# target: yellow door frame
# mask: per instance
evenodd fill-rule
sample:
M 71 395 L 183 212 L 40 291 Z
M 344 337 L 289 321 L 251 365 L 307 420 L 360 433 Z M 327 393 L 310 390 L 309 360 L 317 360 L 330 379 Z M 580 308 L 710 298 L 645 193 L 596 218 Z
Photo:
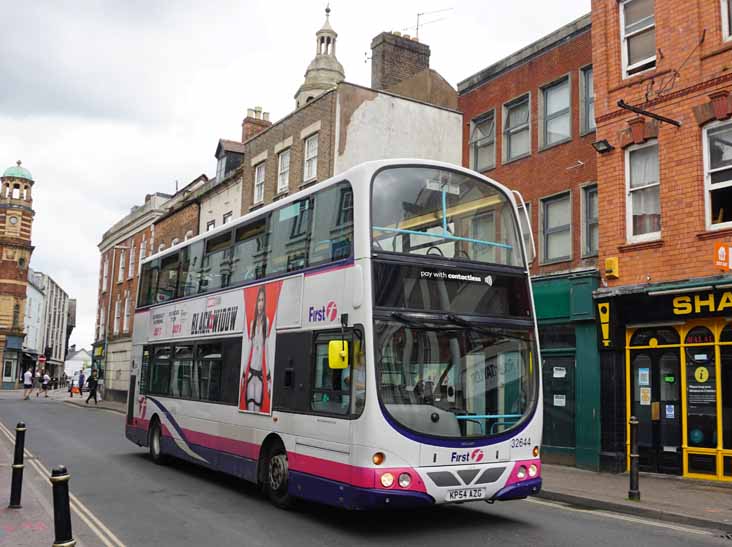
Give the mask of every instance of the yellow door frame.
M 630 354 L 631 350 L 648 349 L 679 348 L 680 352 L 682 443 L 682 476 L 688 478 L 732 482 L 732 476 L 724 476 L 724 457 L 732 458 L 732 450 L 723 448 L 723 424 L 721 382 L 722 377 L 721 346 L 732 346 L 732 342 L 720 342 L 721 332 L 728 326 L 732 327 L 732 322 L 722 318 L 691 319 L 682 325 L 665 325 L 669 328 L 673 328 L 679 335 L 681 344 L 672 344 L 666 345 L 658 344 L 656 339 L 651 339 L 649 345 L 641 346 L 630 346 L 631 337 L 639 330 L 656 327 L 659 325 L 640 326 L 626 329 L 625 359 L 626 385 L 626 470 L 629 470 L 630 452 L 630 429 L 629 422 L 631 414 L 631 369 Z M 716 418 L 717 444 L 716 448 L 689 448 L 688 444 L 687 401 L 687 372 L 686 349 L 692 347 L 714 347 L 716 405 Z M 707 474 L 688 472 L 688 455 L 715 455 L 716 474 Z M 698 325 L 708 328 L 713 334 L 713 343 L 686 344 L 685 340 L 689 331 Z

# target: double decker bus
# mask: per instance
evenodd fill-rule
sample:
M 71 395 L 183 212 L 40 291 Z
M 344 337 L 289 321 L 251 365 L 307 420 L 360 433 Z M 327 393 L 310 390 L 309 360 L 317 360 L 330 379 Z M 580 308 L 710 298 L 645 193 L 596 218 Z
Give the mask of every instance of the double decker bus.
M 540 359 L 530 280 L 515 194 L 498 183 L 469 170 L 439 162 L 416 160 L 390 160 L 365 163 L 150 257 L 143 262 L 135 318 L 125 436 L 148 449 L 155 463 L 173 456 L 258 483 L 275 505 L 286 507 L 298 497 L 349 509 L 401 507 L 481 500 L 489 502 L 524 498 L 541 490 L 540 440 L 542 428 Z

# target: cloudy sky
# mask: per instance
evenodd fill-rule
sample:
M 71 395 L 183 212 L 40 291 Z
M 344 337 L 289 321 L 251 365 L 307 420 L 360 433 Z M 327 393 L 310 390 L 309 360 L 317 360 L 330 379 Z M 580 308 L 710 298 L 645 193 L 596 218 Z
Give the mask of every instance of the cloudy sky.
M 240 139 L 240 125 L 247 108 L 261 105 L 276 121 L 294 108 L 293 96 L 315 51 L 314 33 L 323 24 L 325 1 L 249 1 L 77 0 L 73 2 L 0 0 L 0 16 L 4 22 L 0 38 L 0 170 L 20 159 L 34 176 L 34 253 L 31 266 L 52 276 L 78 303 L 77 325 L 70 342 L 89 346 L 93 340 L 99 265 L 98 245 L 103 232 L 152 191 L 174 192 L 176 179 L 183 184 L 201 173 L 215 174 L 214 150 L 219 137 Z M 517 0 L 507 3 L 494 0 L 417 0 L 356 2 L 332 0 L 331 24 L 339 34 L 337 52 L 349 82 L 370 85 L 370 65 L 365 58 L 372 38 L 382 31 L 398 31 L 414 34 L 417 12 L 425 12 L 419 39 L 431 46 L 431 66 L 453 84 L 589 11 L 591 0 Z

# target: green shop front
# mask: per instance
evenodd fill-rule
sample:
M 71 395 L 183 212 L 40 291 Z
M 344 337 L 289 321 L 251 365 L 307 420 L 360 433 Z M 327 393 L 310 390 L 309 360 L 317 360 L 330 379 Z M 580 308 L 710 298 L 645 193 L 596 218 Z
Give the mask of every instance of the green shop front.
M 544 423 L 542 445 L 542 460 L 546 463 L 556 463 L 599 471 L 600 445 L 600 366 L 597 339 L 593 293 L 598 286 L 599 277 L 596 270 L 586 272 L 548 277 L 536 277 L 532 279 L 542 358 L 544 409 Z

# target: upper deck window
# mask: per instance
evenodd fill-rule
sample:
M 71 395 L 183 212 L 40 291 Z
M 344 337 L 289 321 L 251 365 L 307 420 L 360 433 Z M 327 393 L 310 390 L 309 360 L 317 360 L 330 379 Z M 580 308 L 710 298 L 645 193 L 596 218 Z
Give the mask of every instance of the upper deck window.
M 380 171 L 373 181 L 372 216 L 373 250 L 414 255 L 428 255 L 433 257 L 520 266 L 524 266 L 513 205 L 502 191 L 475 177 L 445 169 L 420 167 L 396 167 Z
M 622 48 L 623 76 L 628 77 L 656 66 L 655 24 L 654 7 L 654 0 L 625 0 L 620 6 Z

